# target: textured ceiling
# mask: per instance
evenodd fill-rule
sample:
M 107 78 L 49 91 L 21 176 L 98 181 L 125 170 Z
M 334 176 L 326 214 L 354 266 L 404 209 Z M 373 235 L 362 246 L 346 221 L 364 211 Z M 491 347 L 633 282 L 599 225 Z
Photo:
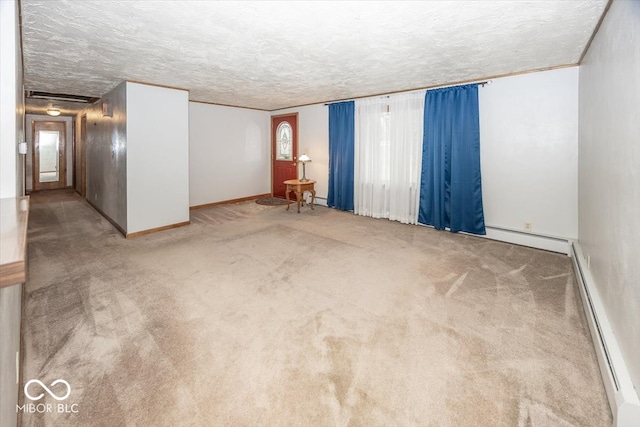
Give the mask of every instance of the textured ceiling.
M 22 0 L 24 75 L 26 89 L 100 97 L 123 80 L 129 80 L 188 89 L 191 100 L 271 110 L 292 106 L 406 90 L 577 63 L 606 7 L 607 0 L 579 1 L 519 1 L 329 2 L 104 1 Z

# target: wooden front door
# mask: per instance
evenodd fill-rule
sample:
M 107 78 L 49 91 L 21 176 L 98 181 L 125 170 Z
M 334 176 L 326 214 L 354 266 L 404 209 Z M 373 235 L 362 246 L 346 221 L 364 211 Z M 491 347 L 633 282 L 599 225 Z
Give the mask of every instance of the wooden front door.
M 284 184 L 284 180 L 297 179 L 298 175 L 297 170 L 298 136 L 298 113 L 275 116 L 271 116 L 272 155 L 272 188 L 273 196 L 283 198 L 285 197 L 286 186 Z
M 66 160 L 65 143 L 66 139 L 65 122 L 45 121 L 33 121 L 33 139 L 34 143 L 33 156 L 33 190 L 53 189 L 64 188 L 66 185 Z

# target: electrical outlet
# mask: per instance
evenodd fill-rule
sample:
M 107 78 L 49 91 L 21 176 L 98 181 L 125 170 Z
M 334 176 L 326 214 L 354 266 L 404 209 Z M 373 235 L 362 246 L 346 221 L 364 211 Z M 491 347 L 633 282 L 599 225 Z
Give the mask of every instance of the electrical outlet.
M 587 269 L 590 269 L 590 265 L 591 261 L 590 255 L 587 255 Z
M 532 229 L 532 223 L 530 222 L 525 222 L 524 225 L 524 230 L 529 231 L 533 230 Z

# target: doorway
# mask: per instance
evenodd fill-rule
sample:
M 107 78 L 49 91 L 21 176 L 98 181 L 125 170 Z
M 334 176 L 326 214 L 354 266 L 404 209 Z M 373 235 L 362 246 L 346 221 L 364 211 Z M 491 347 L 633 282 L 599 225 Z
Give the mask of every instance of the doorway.
M 274 116 L 271 117 L 272 155 L 272 192 L 274 197 L 285 198 L 286 187 L 284 184 L 284 180 L 297 179 L 298 127 L 298 113 Z
M 41 121 L 33 121 L 33 139 L 34 143 L 32 168 L 33 174 L 33 190 L 36 191 L 40 190 L 65 188 L 66 184 L 66 164 L 65 143 L 66 139 L 65 122 Z

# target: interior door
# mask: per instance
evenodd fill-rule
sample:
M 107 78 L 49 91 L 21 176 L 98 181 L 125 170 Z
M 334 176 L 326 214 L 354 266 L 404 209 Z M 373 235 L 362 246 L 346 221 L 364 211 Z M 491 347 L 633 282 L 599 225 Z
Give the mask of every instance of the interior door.
M 66 139 L 65 122 L 41 121 L 35 121 L 33 124 L 33 139 L 34 143 L 33 156 L 33 190 L 56 189 L 66 187 L 66 166 L 65 143 Z
M 286 186 L 284 184 L 284 180 L 297 179 L 298 128 L 298 113 L 280 115 L 271 117 L 272 151 L 272 188 L 273 196 L 284 198 Z

